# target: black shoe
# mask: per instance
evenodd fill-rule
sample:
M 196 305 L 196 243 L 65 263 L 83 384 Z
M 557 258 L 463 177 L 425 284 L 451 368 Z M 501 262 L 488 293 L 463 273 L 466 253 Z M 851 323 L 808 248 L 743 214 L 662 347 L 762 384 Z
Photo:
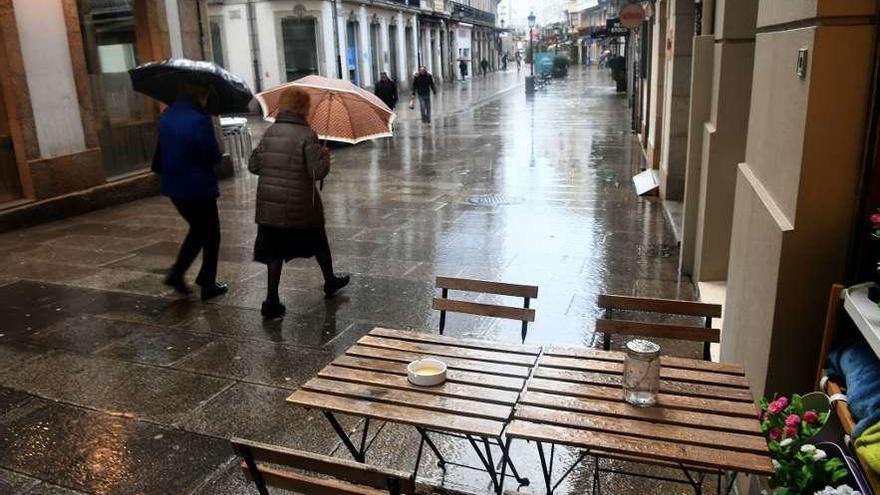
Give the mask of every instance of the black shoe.
M 261 313 L 264 318 L 268 320 L 277 319 L 282 317 L 286 312 L 286 307 L 279 302 L 275 301 L 272 302 L 268 301 L 263 301 L 261 308 Z
M 164 280 L 164 284 L 173 288 L 177 292 L 184 295 L 187 295 L 191 293 L 191 289 L 187 285 L 182 275 L 170 273 Z
M 213 284 L 201 286 L 201 297 L 202 301 L 211 299 L 224 294 L 228 292 L 228 286 L 225 284 L 217 283 L 213 283 Z
M 348 285 L 350 281 L 350 275 L 344 275 L 342 276 L 334 276 L 334 278 L 329 281 L 325 282 L 324 287 L 324 291 L 327 298 L 332 297 L 341 289 Z

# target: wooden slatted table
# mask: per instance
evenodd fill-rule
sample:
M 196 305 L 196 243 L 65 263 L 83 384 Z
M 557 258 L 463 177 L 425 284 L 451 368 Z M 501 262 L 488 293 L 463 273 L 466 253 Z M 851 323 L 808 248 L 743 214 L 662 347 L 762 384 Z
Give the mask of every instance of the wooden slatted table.
M 766 442 L 761 434 L 755 404 L 742 368 L 735 365 L 661 356 L 661 385 L 657 407 L 635 408 L 622 400 L 623 353 L 590 349 L 546 348 L 518 403 L 513 420 L 505 432 L 507 438 L 535 441 L 541 462 L 547 493 L 552 493 L 562 480 L 588 455 L 594 456 L 594 482 L 598 489 L 598 471 L 622 471 L 600 468 L 599 458 L 613 458 L 680 468 L 686 478 L 658 478 L 691 485 L 697 493 L 701 493 L 704 476 L 718 474 L 718 493 L 722 493 L 722 477 L 727 471 L 771 476 L 773 470 Z M 557 481 L 553 481 L 553 460 L 556 444 L 582 449 L 581 456 Z M 735 477 L 731 476 L 726 492 L 730 491 Z M 544 444 L 550 445 L 548 462 Z
M 514 408 L 541 352 L 540 347 L 442 336 L 434 334 L 375 328 L 301 387 L 287 399 L 289 403 L 322 411 L 356 461 L 364 462 L 367 448 L 366 441 L 370 418 L 414 426 L 422 437 L 415 465 L 417 471 L 424 444 L 428 446 L 443 466 L 456 463 L 447 461 L 430 437 L 439 433 L 452 434 L 468 441 L 476 452 L 498 493 L 502 491 L 507 467 L 522 485 L 529 481 L 519 476 L 508 455 L 509 441 L 503 440 L 503 432 L 513 415 Z M 406 367 L 410 362 L 428 356 L 441 358 L 448 366 L 446 383 L 433 387 L 419 387 L 408 383 Z M 334 412 L 366 417 L 359 446 L 350 438 L 335 418 Z M 496 468 L 492 450 L 496 446 L 501 452 L 500 473 Z

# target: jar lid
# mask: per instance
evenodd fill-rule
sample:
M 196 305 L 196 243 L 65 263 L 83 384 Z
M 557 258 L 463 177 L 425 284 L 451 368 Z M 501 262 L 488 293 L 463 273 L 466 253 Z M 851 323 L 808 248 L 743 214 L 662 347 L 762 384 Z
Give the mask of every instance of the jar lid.
M 652 358 L 659 356 L 660 350 L 660 346 L 653 342 L 642 339 L 634 339 L 627 342 L 626 347 L 628 353 L 639 357 Z

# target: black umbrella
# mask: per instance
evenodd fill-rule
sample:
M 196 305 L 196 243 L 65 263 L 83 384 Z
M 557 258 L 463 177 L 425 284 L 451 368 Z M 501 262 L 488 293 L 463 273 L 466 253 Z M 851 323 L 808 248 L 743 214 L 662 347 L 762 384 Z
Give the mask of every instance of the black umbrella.
M 170 105 L 176 100 L 180 82 L 187 82 L 211 85 L 211 89 L 206 109 L 210 113 L 216 115 L 230 113 L 239 113 L 248 111 L 248 105 L 253 97 L 251 90 L 243 79 L 210 62 L 171 58 L 160 62 L 149 62 L 128 71 L 134 90 Z

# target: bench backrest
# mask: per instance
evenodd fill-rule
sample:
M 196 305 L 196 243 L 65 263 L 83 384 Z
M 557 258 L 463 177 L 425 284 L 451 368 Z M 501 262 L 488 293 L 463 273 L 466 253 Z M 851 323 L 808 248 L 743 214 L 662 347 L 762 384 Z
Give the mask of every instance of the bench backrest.
M 410 474 L 404 472 L 372 466 L 361 463 L 237 438 L 231 440 L 234 451 L 243 459 L 242 468 L 246 476 L 256 483 L 261 495 L 269 494 L 265 486 L 272 486 L 309 495 L 371 495 L 394 494 L 414 494 L 416 485 Z M 267 463 L 292 468 L 305 472 L 325 475 L 333 478 L 320 478 L 294 471 L 267 465 Z
M 712 318 L 720 317 L 722 313 L 721 305 L 696 302 L 664 299 L 609 295 L 599 295 L 597 305 L 606 311 L 604 317 L 596 321 L 596 331 L 604 334 L 603 346 L 607 351 L 610 347 L 610 336 L 614 334 L 696 341 L 704 342 L 703 356 L 705 360 L 710 360 L 710 344 L 720 342 L 720 330 L 711 327 Z M 663 314 L 704 317 L 704 326 L 684 325 L 644 322 L 613 318 L 613 310 L 623 311 L 655 313 Z
M 525 340 L 529 321 L 534 323 L 536 314 L 534 309 L 529 308 L 530 300 L 538 297 L 538 287 L 536 286 L 440 276 L 436 278 L 435 287 L 441 289 L 441 298 L 434 298 L 432 308 L 440 311 L 440 334 L 444 332 L 446 311 L 475 315 L 522 321 L 522 339 Z M 517 297 L 523 297 L 523 307 L 516 307 L 494 304 L 477 303 L 447 298 L 450 290 Z

